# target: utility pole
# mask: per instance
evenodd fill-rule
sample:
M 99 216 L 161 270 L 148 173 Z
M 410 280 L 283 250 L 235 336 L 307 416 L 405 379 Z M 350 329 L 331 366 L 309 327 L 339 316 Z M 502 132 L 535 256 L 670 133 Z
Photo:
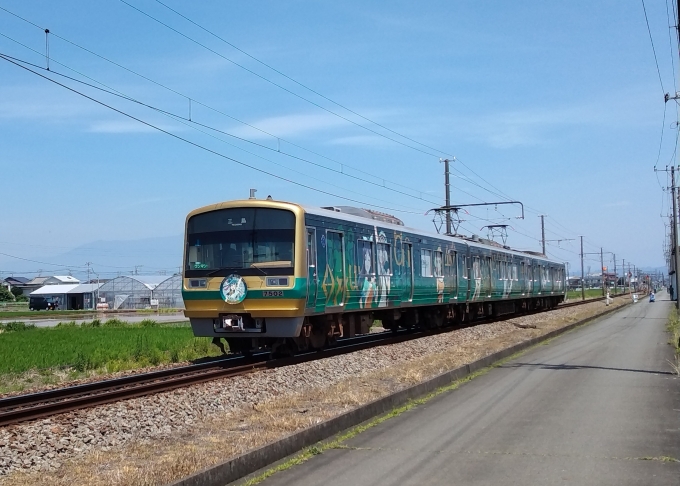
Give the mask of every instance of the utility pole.
M 444 159 L 443 161 L 445 165 L 445 190 L 446 208 L 450 207 L 450 178 L 449 159 Z M 446 221 L 446 234 L 451 236 L 452 230 L 451 212 L 448 208 L 445 213 Z M 442 162 L 441 158 L 439 162 Z
M 585 287 L 584 289 L 585 283 L 584 275 L 583 244 L 583 236 L 580 236 L 581 246 L 581 251 L 580 255 L 581 261 L 581 275 L 582 279 L 581 281 L 582 299 L 584 302 L 585 298 Z
M 625 259 L 622 259 L 622 268 L 624 276 L 624 280 L 622 284 L 623 290 L 622 290 L 625 295 L 626 279 L 625 281 L 626 276 L 625 265 Z
M 602 290 L 603 298 L 606 294 L 605 293 L 605 287 L 607 284 L 605 276 L 604 266 L 603 259 L 603 249 L 601 246 L 601 253 L 600 251 L 601 261 L 601 265 L 602 285 Z
M 671 252 L 674 256 L 673 263 L 674 261 L 675 279 L 676 284 L 675 288 L 676 304 L 676 309 L 680 309 L 680 299 L 677 298 L 678 286 L 680 279 L 678 270 L 680 269 L 680 256 L 678 253 L 678 228 L 677 223 L 678 217 L 676 199 L 676 190 L 674 172 L 674 165 L 671 168 L 671 187 L 673 204 L 672 205 L 673 214 L 672 233 L 672 245 Z
M 617 255 L 613 254 L 614 262 L 615 284 L 614 289 L 614 295 L 617 295 L 617 291 L 618 277 L 616 263 L 616 256 Z
M 542 252 L 544 256 L 546 254 L 545 243 L 546 243 L 545 236 L 544 217 L 546 215 L 540 215 L 541 221 L 541 227 L 542 239 L 541 237 L 542 245 Z
M 87 268 L 87 282 L 89 285 L 90 281 L 90 264 L 91 266 L 92 262 L 86 262 Z

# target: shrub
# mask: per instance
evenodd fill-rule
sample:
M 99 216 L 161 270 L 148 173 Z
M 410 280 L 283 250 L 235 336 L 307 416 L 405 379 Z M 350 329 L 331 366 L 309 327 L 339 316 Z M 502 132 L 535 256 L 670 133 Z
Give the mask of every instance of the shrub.
M 18 332 L 31 330 L 36 329 L 36 326 L 32 324 L 27 324 L 23 322 L 17 321 L 6 323 L 3 327 L 4 330 L 8 332 Z
M 4 286 L 0 285 L 0 302 L 10 302 L 15 300 L 15 296 Z
M 103 325 L 105 327 L 125 327 L 129 325 L 125 322 L 119 319 L 115 318 L 111 318 L 106 321 Z
M 61 328 L 72 328 L 77 327 L 77 323 L 76 325 L 75 321 L 70 321 L 68 322 L 59 322 L 56 327 Z

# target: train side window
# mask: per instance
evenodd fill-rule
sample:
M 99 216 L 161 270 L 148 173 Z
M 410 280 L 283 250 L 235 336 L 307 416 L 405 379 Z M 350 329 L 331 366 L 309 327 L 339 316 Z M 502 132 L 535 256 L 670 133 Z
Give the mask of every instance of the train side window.
M 433 277 L 432 266 L 432 251 L 425 249 L 421 249 L 421 277 Z
M 467 280 L 468 278 L 467 259 L 466 255 L 461 255 L 460 261 L 461 267 L 461 272 L 462 278 Z
M 473 278 L 477 280 L 481 280 L 482 276 L 482 274 L 480 264 L 479 257 L 473 257 L 472 270 L 473 274 Z
M 358 240 L 356 248 L 356 263 L 359 269 L 358 275 L 375 275 L 375 271 L 373 261 L 373 242 L 368 240 Z
M 436 251 L 434 252 L 433 269 L 433 273 L 435 277 L 439 277 L 443 276 L 443 255 L 441 251 Z
M 385 243 L 377 243 L 377 271 L 378 275 L 392 275 L 391 266 L 390 249 L 391 251 L 390 245 Z

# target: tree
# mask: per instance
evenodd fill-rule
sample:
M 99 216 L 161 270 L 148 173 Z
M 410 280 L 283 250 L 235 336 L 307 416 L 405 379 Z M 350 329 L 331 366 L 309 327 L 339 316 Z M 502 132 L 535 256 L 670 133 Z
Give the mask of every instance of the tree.
M 14 301 L 15 299 L 14 295 L 4 286 L 0 286 L 0 302 L 3 302 Z
M 23 295 L 23 290 L 17 287 L 12 287 L 11 290 L 11 292 L 14 296 L 16 298 L 22 295 Z

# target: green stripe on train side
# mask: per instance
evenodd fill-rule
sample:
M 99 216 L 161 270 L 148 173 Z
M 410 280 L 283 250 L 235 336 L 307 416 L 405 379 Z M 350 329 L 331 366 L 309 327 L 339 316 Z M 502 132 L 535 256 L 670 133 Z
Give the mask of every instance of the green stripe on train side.
M 292 289 L 278 289 L 274 287 L 255 289 L 247 289 L 246 299 L 256 300 L 287 299 L 301 299 L 306 298 L 307 292 L 307 278 L 296 278 L 295 283 Z M 207 290 L 191 290 L 189 291 L 182 289 L 182 296 L 185 301 L 192 300 L 223 300 L 219 291 Z

